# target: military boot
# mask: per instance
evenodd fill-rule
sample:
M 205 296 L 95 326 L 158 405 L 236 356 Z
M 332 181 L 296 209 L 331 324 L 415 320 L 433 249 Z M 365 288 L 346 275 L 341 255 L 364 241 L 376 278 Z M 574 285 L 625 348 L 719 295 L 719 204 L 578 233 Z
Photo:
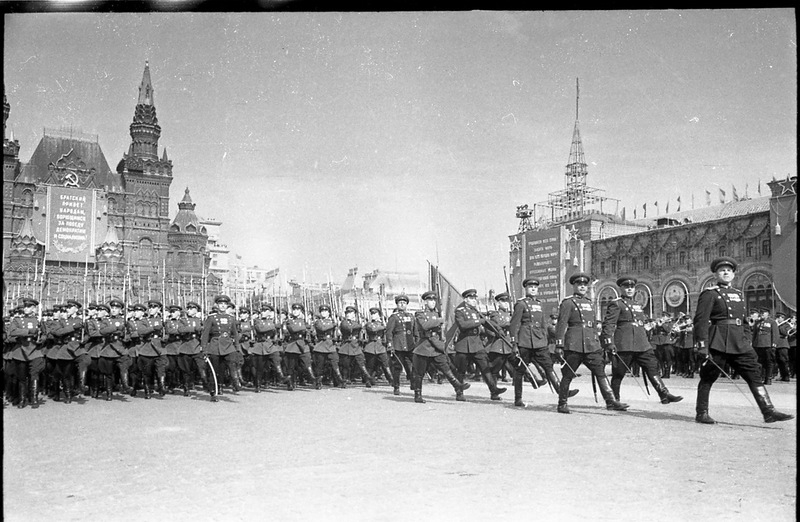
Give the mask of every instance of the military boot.
M 749 384 L 750 388 L 762 413 L 766 423 L 770 423 L 789 420 L 795 416 L 777 411 L 774 407 L 772 403 L 768 392 L 763 385 L 753 384 Z
M 571 379 L 566 379 L 561 381 L 558 390 L 558 401 L 557 412 L 564 414 L 569 414 L 571 413 L 568 407 L 569 389 L 569 384 L 571 383 Z
M 527 405 L 522 401 L 523 391 L 523 377 L 520 373 L 519 375 L 515 372 L 512 379 L 514 390 L 514 406 L 523 408 Z
M 28 397 L 27 380 L 24 380 L 19 383 L 18 387 L 20 398 L 21 398 L 19 404 L 16 406 L 20 409 L 23 409 L 28 405 L 29 401 Z
M 672 395 L 669 391 L 661 378 L 657 376 L 650 376 L 650 380 L 654 388 L 659 395 L 662 404 L 667 404 L 675 402 L 680 402 L 683 398 L 682 396 L 678 396 Z
M 463 381 L 459 381 L 448 367 L 442 373 L 455 390 L 458 396 L 459 391 L 462 393 L 470 387 L 470 383 Z M 421 377 L 418 381 L 421 385 Z
M 596 380 L 602 395 L 606 402 L 606 406 L 608 410 L 617 411 L 625 411 L 628 409 L 629 405 L 622 403 L 615 399 L 612 389 L 607 379 L 599 377 Z
M 160 376 L 159 378 L 158 376 L 157 388 L 158 394 L 162 397 L 166 395 L 167 390 L 165 382 L 165 376 Z
M 622 379 L 614 377 L 612 377 L 610 384 L 615 400 L 620 401 L 620 388 Z
M 71 378 L 67 378 L 69 379 L 65 379 L 64 386 L 65 400 L 65 404 L 69 404 L 72 402 L 73 384 Z
M 332 365 L 332 370 L 334 381 L 335 386 L 341 388 L 346 388 L 346 383 L 341 373 L 340 369 L 336 365 Z
M 61 398 L 61 383 L 60 379 L 53 379 L 52 384 L 52 398 L 54 402 L 59 402 Z
M 715 420 L 709 416 L 708 412 L 710 391 L 712 384 L 701 380 L 698 386 L 696 405 L 696 422 L 704 424 L 716 424 Z
M 552 367 L 547 371 L 547 378 L 552 385 L 554 390 L 559 393 L 561 383 Z M 577 389 L 569 389 L 568 392 L 568 397 L 572 397 L 578 394 L 579 390 Z M 547 384 L 546 380 L 543 384 Z
M 39 406 L 39 396 L 38 379 L 33 379 L 31 383 L 31 407 L 36 410 Z
M 105 385 L 105 401 L 112 401 L 113 385 L 113 377 L 109 376 L 104 377 Z
M 87 378 L 87 369 L 81 369 L 79 373 L 78 386 L 78 393 L 84 396 L 89 396 L 89 390 L 86 384 Z
M 151 398 L 152 394 L 151 388 L 150 386 L 149 379 L 145 378 L 143 383 L 144 393 L 144 398 L 149 400 Z
M 422 396 L 422 386 L 421 382 L 416 382 L 414 388 L 414 402 L 417 403 L 424 403 L 426 402 Z M 421 381 L 421 378 L 417 379 Z
M 371 388 L 375 384 L 375 380 L 370 374 L 363 363 L 359 365 L 360 370 L 366 381 L 367 382 L 365 384 L 367 388 Z
M 487 370 L 487 371 L 483 373 L 483 377 L 489 388 L 490 392 L 490 396 L 491 400 L 499 401 L 501 399 L 500 395 L 508 390 L 504 387 L 498 387 L 496 380 L 494 376 L 491 372 L 491 370 Z

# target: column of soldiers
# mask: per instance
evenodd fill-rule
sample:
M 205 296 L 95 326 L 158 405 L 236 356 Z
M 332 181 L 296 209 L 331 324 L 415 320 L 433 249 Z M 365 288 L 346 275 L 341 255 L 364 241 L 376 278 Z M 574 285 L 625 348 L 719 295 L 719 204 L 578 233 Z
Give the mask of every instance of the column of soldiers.
M 186 397 L 198 381 L 216 403 L 226 384 L 236 393 L 247 383 L 257 392 L 271 381 L 292 391 L 302 380 L 319 390 L 326 383 L 345 388 L 354 368 L 368 387 L 384 376 L 399 396 L 400 375 L 405 373 L 417 403 L 425 403 L 422 392 L 424 375 L 439 373 L 451 383 L 457 401 L 465 401 L 467 367 L 474 366 L 486 383 L 491 400 L 499 401 L 506 389 L 497 385 L 497 376 L 504 370 L 513 375 L 514 406 L 523 408 L 523 382 L 528 381 L 534 388 L 547 384 L 557 395 L 557 412 L 569 415 L 568 399 L 579 392 L 569 387 L 581 363 L 590 370 L 596 401 L 598 388 L 609 410 L 624 412 L 630 407 L 619 400 L 622 380 L 640 370 L 665 405 L 683 400 L 670 392 L 664 382 L 673 369 L 687 378 L 699 373 L 695 421 L 707 425 L 715 422 L 708 414 L 710 389 L 718 377 L 731 369 L 747 383 L 767 423 L 794 418 L 775 409 L 764 386 L 774 377 L 770 360 L 777 360 L 782 381 L 794 376 L 794 348 L 796 344 L 796 319 L 779 314 L 776 321 L 765 311 L 747 321 L 743 294 L 730 286 L 738 264 L 730 258 L 719 258 L 710 265 L 718 284 L 701 292 L 694 319 L 684 316 L 673 322 L 666 316 L 651 323 L 633 299 L 637 278 L 623 275 L 617 281 L 622 296 L 610 303 L 598 325 L 592 300 L 587 295 L 590 277 L 580 272 L 569 279 L 574 294 L 561 302 L 557 316 L 548 322 L 538 295 L 539 281 L 529 278 L 522 282 L 526 294 L 511 308 L 507 292 L 495 296 L 495 311 L 480 312 L 475 289 L 465 291 L 455 313 L 453 348 L 449 350 L 436 292 L 422 294 L 423 309 L 414 315 L 407 311 L 408 296 L 395 297 L 396 308 L 385 323 L 381 308 L 369 309 L 369 319 L 360 319 L 356 307 L 346 307 L 344 319 L 335 321 L 328 305 L 320 305 L 316 319 L 299 302 L 291 305 L 291 314 L 263 303 L 258 310 L 236 309 L 227 295 L 216 296 L 212 311 L 203 319 L 199 303 L 168 306 L 168 317 L 162 318 L 163 303 L 153 300 L 129 307 L 116 298 L 105 304 L 88 304 L 84 319 L 81 302 L 73 300 L 37 315 L 38 301 L 26 298 L 4 330 L 4 397 L 19 407 L 38 407 L 41 390 L 58 402 L 62 394 L 67 404 L 78 394 L 111 400 L 116 389 L 135 397 L 140 388 L 148 400 L 155 390 L 161 397 L 181 386 Z M 604 371 L 608 361 L 612 365 L 611 380 Z M 561 379 L 555 374 L 554 363 L 561 367 Z

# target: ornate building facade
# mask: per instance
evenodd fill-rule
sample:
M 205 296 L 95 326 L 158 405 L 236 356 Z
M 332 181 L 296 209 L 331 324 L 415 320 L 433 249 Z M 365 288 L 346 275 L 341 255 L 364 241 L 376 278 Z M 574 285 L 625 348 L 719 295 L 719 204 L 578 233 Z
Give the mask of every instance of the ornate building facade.
M 71 298 L 100 301 L 116 296 L 132 301 L 154 298 L 169 301 L 202 300 L 220 290 L 220 280 L 209 272 L 208 233 L 195 214 L 195 206 L 186 187 L 174 221 L 169 219 L 172 166 L 165 148 L 159 156 L 158 142 L 162 132 L 157 117 L 149 66 L 146 62 L 129 132 L 132 141 L 114 170 L 110 168 L 96 136 L 63 130 L 46 129 L 29 162 L 19 162 L 19 142 L 5 134 L 11 107 L 4 94 L 4 147 L 3 265 L 4 299 L 6 306 L 22 295 L 37 296 L 46 306 Z

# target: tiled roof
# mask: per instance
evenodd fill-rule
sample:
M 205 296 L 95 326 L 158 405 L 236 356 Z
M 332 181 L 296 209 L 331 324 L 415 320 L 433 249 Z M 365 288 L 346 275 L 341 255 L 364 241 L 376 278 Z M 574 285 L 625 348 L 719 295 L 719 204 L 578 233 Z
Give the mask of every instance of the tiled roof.
M 110 169 L 98 142 L 57 136 L 44 135 L 33 153 L 29 162 L 23 166 L 20 177 L 35 183 L 44 182 L 49 178 L 48 164 L 57 162 L 62 156 L 66 156 L 73 150 L 72 157 L 80 159 L 85 165 L 87 169 L 95 168 L 95 182 L 98 187 L 105 187 Z
M 632 220 L 635 223 L 641 225 L 650 225 L 655 226 L 657 220 L 667 218 L 678 220 L 682 224 L 686 221 L 694 223 L 712 221 L 763 212 L 768 212 L 770 207 L 769 200 L 769 196 L 762 197 L 726 203 L 721 205 L 704 207 L 661 215 L 652 218 Z

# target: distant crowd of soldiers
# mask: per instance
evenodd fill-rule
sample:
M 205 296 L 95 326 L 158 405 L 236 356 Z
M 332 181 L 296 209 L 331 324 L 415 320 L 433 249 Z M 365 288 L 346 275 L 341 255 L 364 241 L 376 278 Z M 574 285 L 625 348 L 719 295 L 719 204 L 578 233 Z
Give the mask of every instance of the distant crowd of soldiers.
M 214 403 L 228 386 L 235 394 L 245 387 L 257 393 L 267 386 L 343 387 L 359 381 L 369 388 L 384 378 L 398 396 L 402 374 L 414 393 L 414 402 L 423 403 L 423 378 L 449 381 L 458 401 L 464 401 L 470 375 L 484 380 L 491 400 L 499 400 L 506 390 L 497 383 L 512 375 L 515 407 L 523 407 L 523 382 L 529 382 L 535 389 L 546 385 L 558 396 L 557 412 L 569 414 L 568 399 L 579 392 L 569 387 L 581 363 L 590 370 L 596 399 L 598 387 L 609 411 L 626 411 L 629 406 L 620 401 L 620 384 L 627 375 L 650 382 L 664 405 L 682 400 L 663 384 L 673 372 L 692 379 L 699 372 L 697 422 L 714 423 L 708 415 L 708 391 L 720 374 L 746 380 L 768 423 L 793 417 L 776 411 L 763 385 L 772 383 L 776 366 L 783 382 L 795 377 L 796 318 L 779 314 L 771 320 L 769 310 L 754 310 L 746 317 L 742 293 L 730 287 L 737 262 L 723 257 L 711 263 L 719 285 L 702 292 L 695 316 L 648 318 L 633 299 L 636 277 L 623 275 L 617 280 L 622 296 L 609 304 L 602 321 L 596 321 L 594 305 L 587 295 L 589 276 L 580 272 L 569 278 L 575 294 L 561 302 L 558 313 L 547 317 L 538 296 L 539 281 L 531 277 L 522 282 L 526 294 L 512 306 L 507 292 L 495 296 L 495 309 L 484 313 L 478 309 L 477 290 L 462 292 L 463 302 L 456 307 L 454 326 L 446 333 L 434 290 L 422 295 L 423 309 L 411 314 L 407 295 L 395 296 L 396 309 L 385 319 L 380 308 L 370 308 L 368 317 L 361 317 L 356 307 L 346 306 L 343 318 L 332 317 L 330 306 L 320 305 L 315 316 L 297 302 L 286 311 L 264 302 L 255 309 L 235 307 L 227 295 L 216 296 L 212 310 L 204 317 L 199 303 L 165 306 L 157 300 L 128 305 L 118 299 L 85 305 L 75 299 L 39 312 L 39 302 L 27 297 L 4 323 L 4 401 L 20 408 L 40 406 L 40 392 L 55 401 L 69 403 L 79 395 L 112 401 L 116 392 L 149 398 L 177 393 L 188 396 L 200 385 Z M 604 372 L 608 362 L 612 367 L 611 380 Z M 560 366 L 560 379 L 553 367 Z

